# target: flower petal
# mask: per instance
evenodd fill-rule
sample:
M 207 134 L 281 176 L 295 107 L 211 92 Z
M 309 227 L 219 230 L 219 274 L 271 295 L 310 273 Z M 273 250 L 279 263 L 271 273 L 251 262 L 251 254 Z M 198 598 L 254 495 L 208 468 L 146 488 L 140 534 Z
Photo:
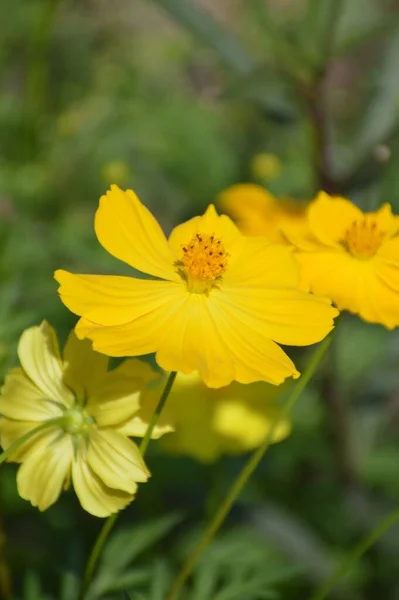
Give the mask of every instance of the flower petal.
M 218 328 L 220 335 L 226 345 L 231 359 L 234 365 L 235 375 L 234 379 L 241 383 L 251 383 L 257 381 L 266 381 L 275 385 L 279 385 L 288 377 L 299 378 L 299 373 L 291 360 L 278 345 L 268 338 L 264 331 L 253 324 L 242 323 L 235 312 L 227 309 L 226 305 L 215 299 L 207 306 Z M 218 387 L 222 385 L 227 385 L 228 381 L 221 385 L 216 378 L 204 382 L 210 387 Z
M 159 340 L 156 360 L 161 367 L 168 371 L 178 371 L 188 374 L 195 370 L 199 371 L 206 384 L 212 387 L 219 387 L 227 384 L 235 378 L 234 365 L 225 342 L 219 332 L 218 327 L 208 309 L 208 297 L 202 294 L 189 294 L 185 302 L 170 320 L 164 334 Z
M 47 446 L 54 442 L 59 436 L 60 432 L 59 427 L 54 426 L 40 432 L 34 436 L 8 457 L 8 462 L 21 462 L 27 457 L 37 450 Z M 38 427 L 38 422 L 21 421 L 2 417 L 0 419 L 0 444 L 5 450 L 14 442 L 30 431 Z
M 220 435 L 225 437 L 231 443 L 225 444 L 230 451 L 234 451 L 239 453 L 251 450 L 259 446 L 263 443 L 279 413 L 279 409 L 274 405 L 270 407 L 266 401 L 265 406 L 262 410 L 254 410 L 254 408 L 249 402 L 245 402 L 241 399 L 227 398 L 220 401 L 216 404 L 213 425 L 214 430 Z M 291 430 L 291 425 L 288 419 L 282 419 L 273 434 L 271 442 L 276 443 L 286 438 L 289 434 Z
M 60 355 L 57 338 L 54 329 L 44 320 L 41 325 L 30 328 L 24 331 L 20 338 L 18 348 L 18 355 L 22 366 L 24 370 L 29 377 L 49 400 L 55 401 L 67 406 L 70 406 L 73 401 L 73 393 L 62 383 L 63 375 L 63 366 Z
M 95 217 L 95 229 L 98 240 L 109 253 L 140 271 L 164 279 L 179 280 L 173 265 L 173 258 L 166 239 L 158 223 L 151 213 L 140 201 L 132 190 L 122 191 L 117 185 L 112 185 L 110 190 L 100 200 L 100 204 Z
M 63 352 L 64 366 L 64 383 L 73 390 L 77 398 L 81 400 L 89 398 L 96 393 L 99 387 L 102 388 L 102 383 L 107 374 L 107 369 L 109 360 L 107 356 L 94 351 L 90 340 L 79 340 L 73 330 L 69 336 Z
M 225 215 L 218 215 L 214 206 L 210 204 L 203 216 L 198 216 L 193 218 L 186 222 L 179 225 L 173 229 L 169 238 L 169 245 L 176 259 L 182 258 L 182 247 L 189 242 L 196 233 L 206 233 L 215 235 L 216 238 L 220 238 L 226 250 L 231 254 L 232 258 L 238 253 L 241 246 L 242 235 L 230 218 Z
M 26 456 L 23 463 L 20 467 L 17 474 L 17 481 L 18 491 L 21 497 L 31 502 L 33 506 L 37 506 L 41 511 L 45 510 L 57 500 L 61 492 L 68 477 L 73 457 L 73 448 L 70 436 L 65 435 L 57 439 L 50 445 L 43 445 L 35 451 Z
M 295 257 L 293 248 L 286 246 L 269 244 L 265 238 L 243 238 L 244 243 L 238 258 L 234 263 L 230 265 L 223 277 L 223 281 L 221 287 L 222 291 L 231 286 L 244 288 L 249 286 L 256 287 L 295 287 L 299 284 L 300 272 L 299 265 Z
M 55 418 L 62 415 L 62 407 L 53 400 L 48 398 L 31 380 L 21 368 L 14 368 L 9 371 L 2 389 L 0 397 L 0 414 L 13 419 L 25 421 L 40 422 L 48 419 Z
M 75 330 L 79 338 L 87 337 L 93 340 L 93 348 L 110 356 L 133 356 L 149 354 L 156 351 L 160 337 L 168 330 L 169 321 L 184 302 L 188 294 L 182 285 L 167 284 L 170 286 L 161 297 L 162 301 L 156 309 L 148 310 L 148 306 L 144 303 L 136 308 L 141 310 L 143 314 L 127 324 L 111 327 L 103 327 L 84 318 L 80 319 Z M 164 282 L 152 282 L 158 285 Z
M 97 517 L 106 517 L 124 508 L 133 500 L 134 496 L 123 491 L 114 489 L 107 487 L 99 477 L 93 472 L 85 461 L 80 451 L 72 464 L 72 480 L 75 491 L 84 510 Z
M 264 336 L 281 344 L 296 346 L 302 346 L 317 343 L 326 337 L 333 327 L 333 318 L 339 315 L 337 310 L 331 306 L 331 302 L 328 298 L 317 296 L 295 289 L 236 288 L 232 287 L 222 293 L 214 294 L 220 304 L 245 327 L 251 330 L 260 330 Z
M 309 205 L 308 214 L 308 219 L 310 227 L 314 235 L 323 243 L 329 246 L 336 246 L 340 240 L 344 239 L 346 231 L 355 220 L 364 218 L 364 215 L 360 209 L 347 199 L 339 197 L 331 197 L 324 192 L 320 192 L 316 199 Z
M 92 275 L 76 275 L 58 269 L 55 274 L 56 280 L 61 284 L 59 291 L 62 301 L 74 313 L 84 317 L 88 320 L 103 326 L 115 326 L 130 322 L 141 316 L 157 309 L 170 299 L 184 285 L 170 282 L 139 279 L 127 277 Z
M 313 293 L 330 298 L 339 310 L 347 309 L 353 312 L 358 312 L 358 306 L 357 291 L 360 279 L 362 275 L 363 269 L 367 265 L 367 261 L 359 261 L 348 254 L 343 252 L 325 251 L 326 252 L 303 253 L 298 253 L 297 257 L 301 265 L 302 281 L 304 287 L 308 287 Z
M 161 338 L 156 356 L 157 363 L 166 370 L 187 373 L 198 370 L 207 386 L 216 388 L 228 385 L 233 380 L 245 383 L 261 380 L 279 384 L 288 376 L 300 376 L 293 364 L 286 354 L 272 341 L 264 336 L 262 332 L 249 330 L 241 324 L 236 314 L 227 312 L 224 306 L 212 296 L 198 295 L 192 294 L 182 308 L 168 323 L 167 333 Z

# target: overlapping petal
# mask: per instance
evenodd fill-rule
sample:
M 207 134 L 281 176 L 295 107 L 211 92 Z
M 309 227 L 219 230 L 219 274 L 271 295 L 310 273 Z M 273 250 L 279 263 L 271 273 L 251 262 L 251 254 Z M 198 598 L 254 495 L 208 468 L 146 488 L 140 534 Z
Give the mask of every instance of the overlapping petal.
M 73 330 L 69 336 L 63 352 L 64 369 L 63 380 L 68 387 L 73 390 L 76 396 L 80 400 L 85 400 L 97 394 L 98 388 L 102 389 L 103 379 L 106 377 L 109 360 L 107 356 L 93 351 L 91 342 L 88 340 L 79 340 Z
M 173 265 L 174 259 L 162 230 L 150 211 L 142 204 L 132 190 L 123 191 L 114 184 L 109 192 L 100 198 L 100 204 L 95 217 L 95 231 L 100 242 L 109 253 L 140 271 L 164 279 L 179 280 Z
M 22 367 L 31 380 L 48 399 L 58 402 L 66 406 L 70 406 L 73 400 L 73 395 L 63 383 L 63 366 L 55 332 L 45 320 L 40 326 L 27 329 L 22 333 L 18 346 L 18 354 Z
M 73 457 L 73 446 L 70 436 L 65 435 L 59 438 L 56 443 L 38 446 L 35 451 L 32 450 L 25 458 L 17 473 L 17 480 L 18 490 L 21 497 L 31 502 L 33 506 L 37 506 L 41 511 L 45 510 L 57 500 L 69 475 L 70 470 Z
M 333 320 L 339 312 L 331 307 L 331 302 L 328 298 L 314 295 L 295 289 L 260 289 L 255 287 L 235 288 L 231 287 L 228 294 L 217 294 L 218 303 L 238 319 L 245 328 L 262 331 L 263 335 L 279 343 L 294 346 L 303 346 L 313 344 L 322 340 L 333 327 Z
M 260 288 L 279 287 L 297 287 L 299 282 L 300 274 L 299 266 L 294 255 L 293 249 L 287 246 L 269 244 L 264 238 L 251 238 L 243 238 L 244 242 L 239 256 L 239 260 L 229 266 L 229 268 L 223 277 L 223 286 L 219 287 L 224 293 L 228 294 L 231 287 L 256 287 Z
M 310 204 L 308 211 L 308 220 L 311 231 L 317 238 L 321 242 L 329 246 L 337 246 L 344 238 L 347 230 L 355 220 L 362 219 L 363 215 L 362 211 L 347 199 L 339 197 L 331 197 L 324 192 L 320 192 L 315 201 Z
M 168 330 L 168 323 L 185 302 L 188 294 L 184 287 L 176 284 L 176 287 L 169 288 L 168 294 L 162 296 L 164 301 L 159 303 L 158 309 L 150 310 L 145 303 L 135 306 L 136 310 L 143 313 L 128 324 L 111 327 L 103 327 L 84 318 L 79 321 L 76 327 L 76 333 L 79 338 L 89 337 L 93 342 L 93 348 L 110 356 L 136 356 L 148 354 L 156 351 L 159 339 L 163 336 L 163 332 Z M 151 282 L 157 285 L 163 282 Z
M 130 494 L 134 494 L 137 488 L 136 482 L 143 482 L 147 481 L 150 474 L 140 454 L 138 447 L 124 435 L 110 429 L 98 429 L 93 427 L 90 433 L 90 441 L 88 445 L 86 457 L 88 465 L 97 476 L 104 482 L 107 487 L 124 491 Z
M 134 495 L 128 493 L 117 489 L 109 488 L 90 468 L 85 460 L 79 452 L 77 457 L 72 464 L 72 480 L 75 491 L 83 508 L 88 512 L 97 517 L 106 517 L 126 507 L 133 499 Z
M 156 311 L 182 291 L 182 285 L 170 282 L 138 279 L 127 277 L 91 275 L 75 275 L 58 269 L 55 274 L 55 278 L 60 284 L 59 292 L 63 302 L 74 313 L 102 326 L 116 326 L 128 323 L 145 314 Z
M 7 374 L 0 396 L 0 414 L 13 419 L 27 421 L 38 422 L 57 417 L 61 415 L 64 404 L 59 404 L 48 396 L 32 382 L 21 368 L 14 368 Z

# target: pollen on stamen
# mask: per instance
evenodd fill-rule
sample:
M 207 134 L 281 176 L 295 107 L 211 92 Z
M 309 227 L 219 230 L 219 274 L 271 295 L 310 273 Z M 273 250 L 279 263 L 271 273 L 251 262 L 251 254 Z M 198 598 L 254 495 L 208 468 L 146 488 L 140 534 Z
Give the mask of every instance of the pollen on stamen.
M 386 236 L 387 233 L 379 230 L 376 222 L 364 219 L 362 220 L 355 220 L 351 225 L 346 232 L 344 240 L 344 245 L 353 256 L 362 260 L 370 258 L 376 254 Z
M 229 253 L 225 251 L 223 244 L 221 239 L 215 238 L 215 236 L 204 233 L 196 233 L 187 245 L 182 246 L 183 254 L 180 263 L 188 277 L 202 281 L 214 281 L 222 276 L 227 270 Z

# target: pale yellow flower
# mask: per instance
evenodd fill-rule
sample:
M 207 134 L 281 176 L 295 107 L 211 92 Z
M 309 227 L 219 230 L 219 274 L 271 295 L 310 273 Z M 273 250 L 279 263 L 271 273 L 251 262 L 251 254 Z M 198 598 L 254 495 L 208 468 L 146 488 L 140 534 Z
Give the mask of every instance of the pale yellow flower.
M 328 299 L 312 295 L 298 289 L 299 269 L 291 248 L 271 245 L 265 239 L 245 237 L 226 215 L 218 215 L 213 205 L 209 206 L 204 215 L 196 217 L 174 228 L 168 240 L 153 216 L 130 189 L 125 192 L 113 185 L 110 191 L 101 198 L 95 221 L 96 234 L 103 246 L 116 257 L 153 278 L 147 280 L 130 277 L 95 275 L 77 275 L 61 270 L 56 271 L 55 277 L 60 284 L 59 293 L 64 304 L 73 312 L 81 317 L 76 327 L 77 337 L 93 339 L 94 349 L 112 356 L 134 356 L 155 353 L 159 366 L 167 371 L 180 371 L 187 374 L 197 370 L 209 387 L 222 387 L 235 380 L 245 384 L 261 380 L 278 385 L 288 377 L 299 377 L 294 364 L 278 344 L 305 346 L 322 340 L 333 327 L 333 320 L 338 314 Z
M 178 374 L 164 410 L 163 416 L 166 421 L 174 425 L 175 431 L 163 437 L 160 443 L 163 449 L 171 454 L 188 455 L 202 462 L 211 462 L 226 454 L 241 454 L 260 446 L 265 439 L 279 411 L 277 400 L 278 388 L 272 385 L 260 382 L 244 385 L 235 382 L 226 387 L 215 389 L 206 387 L 197 372 L 189 375 Z M 154 409 L 166 379 L 161 375 L 157 382 L 152 383 L 142 403 L 143 408 L 138 415 L 145 421 Z M 272 442 L 278 442 L 286 438 L 291 429 L 290 422 L 285 418 L 277 427 Z
M 125 507 L 133 498 L 137 490 L 137 483 L 146 482 L 150 474 L 137 447 L 127 436 L 142 436 L 147 426 L 137 416 L 140 406 L 140 394 L 150 380 L 154 378 L 154 372 L 144 363 L 131 360 L 108 372 L 108 358 L 92 350 L 89 341 L 79 341 L 74 333 L 70 335 L 61 358 L 55 331 L 45 321 L 39 326 L 27 329 L 20 338 L 18 351 L 21 367 L 12 369 L 6 378 L 0 398 L 0 443 L 4 449 L 27 433 L 43 423 L 54 421 L 52 425 L 38 433 L 11 455 L 10 461 L 22 463 L 16 476 L 19 494 L 43 511 L 55 502 L 63 489 L 72 484 L 83 508 L 95 516 L 104 517 Z M 165 426 L 153 433 L 155 438 L 171 428 Z

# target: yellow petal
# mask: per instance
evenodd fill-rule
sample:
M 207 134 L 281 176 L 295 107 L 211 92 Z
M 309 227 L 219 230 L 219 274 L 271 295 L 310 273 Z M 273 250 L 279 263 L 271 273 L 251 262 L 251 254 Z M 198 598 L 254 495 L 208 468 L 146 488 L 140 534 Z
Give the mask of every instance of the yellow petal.
M 224 436 L 235 443 L 229 445 L 229 449 L 239 452 L 249 451 L 261 445 L 265 440 L 268 435 L 275 420 L 278 416 L 278 410 L 276 406 L 269 407 L 265 401 L 265 408 L 269 410 L 258 411 L 254 410 L 252 406 L 241 399 L 226 399 L 218 402 L 215 408 L 215 413 L 213 421 L 213 427 L 218 434 Z M 287 419 L 283 419 L 279 424 L 273 434 L 271 442 L 275 443 L 280 441 L 287 437 L 291 429 L 290 423 Z
M 221 291 L 230 288 L 231 286 L 244 288 L 249 286 L 256 287 L 296 287 L 299 282 L 300 272 L 299 265 L 294 255 L 294 251 L 291 247 L 279 245 L 272 245 L 264 238 L 243 238 L 245 242 L 237 259 L 232 265 L 231 263 L 223 277 L 223 282 L 220 287 Z
M 248 327 L 248 323 L 242 322 L 236 312 L 229 309 L 215 298 L 209 303 L 208 308 L 218 326 L 219 333 L 224 342 L 234 367 L 235 374 L 234 379 L 241 383 L 251 383 L 257 381 L 266 381 L 275 385 L 279 385 L 288 377 L 299 378 L 299 373 L 296 369 L 294 364 L 279 346 L 267 337 L 261 328 Z M 218 387 L 230 383 L 227 377 L 223 384 L 221 374 L 212 373 L 212 378 L 204 382 L 210 387 Z
M 93 472 L 85 461 L 80 452 L 78 452 L 78 457 L 72 462 L 72 480 L 75 491 L 84 510 L 97 517 L 106 517 L 124 508 L 133 500 L 134 496 L 123 491 L 110 488 L 104 484 L 102 480 Z
M 96 385 L 92 390 L 92 395 L 88 398 L 87 410 L 100 427 L 109 427 L 118 428 L 126 423 L 126 421 L 133 418 L 138 412 L 140 408 L 140 395 L 145 388 L 146 364 L 142 361 L 133 361 L 143 365 L 143 377 L 140 377 L 139 373 L 135 372 L 133 376 L 129 376 L 123 363 L 117 368 L 107 373 L 103 378 L 99 379 Z
M 100 199 L 100 204 L 95 217 L 95 230 L 99 241 L 109 253 L 140 271 L 164 279 L 179 280 L 173 265 L 174 260 L 165 237 L 159 225 L 151 213 L 140 201 L 132 190 L 122 191 L 117 185 L 112 185 L 110 191 Z
M 61 284 L 59 290 L 62 301 L 71 311 L 88 320 L 103 326 L 109 326 L 122 325 L 158 309 L 174 295 L 184 285 L 170 282 L 139 279 L 127 277 L 92 275 L 75 275 L 58 269 L 55 274 L 55 278 Z
M 24 435 L 38 426 L 38 422 L 20 421 L 11 419 L 4 417 L 0 417 L 0 444 L 3 449 L 7 449 L 10 445 Z M 58 437 L 60 430 L 55 426 L 39 433 L 26 442 L 7 459 L 10 462 L 21 462 L 38 448 L 42 448 L 49 444 Z
M 130 494 L 134 494 L 137 488 L 136 483 L 141 482 L 146 482 L 149 476 L 149 472 L 140 454 L 138 447 L 129 439 L 116 431 L 104 429 L 98 429 L 93 427 L 90 432 L 90 441 L 87 450 L 87 462 L 92 471 L 110 488 L 124 491 Z
M 393 329 L 399 325 L 399 268 L 379 259 L 379 262 L 372 262 L 364 273 L 363 282 L 363 288 L 359 294 L 359 313 L 362 318 L 369 322 L 382 324 L 389 329 Z
M 347 199 L 338 197 L 331 197 L 324 192 L 320 192 L 316 199 L 310 204 L 308 212 L 308 219 L 310 227 L 314 235 L 323 243 L 330 246 L 336 246 L 340 240 L 344 239 L 346 232 L 353 222 L 358 219 L 363 219 L 364 215 L 360 209 Z
M 160 340 L 156 359 L 159 365 L 166 370 L 187 373 L 197 369 L 207 386 L 217 388 L 227 385 L 233 380 L 245 383 L 261 380 L 277 384 L 281 383 L 286 377 L 299 375 L 290 359 L 277 345 L 258 331 L 248 331 L 245 324 L 241 323 L 237 314 L 227 312 L 213 294 L 209 296 L 192 294 L 178 313 L 169 321 L 166 335 Z
M 73 330 L 69 336 L 63 352 L 64 366 L 64 382 L 69 388 L 73 390 L 78 399 L 83 400 L 95 394 L 106 376 L 109 359 L 106 355 L 93 351 L 90 340 L 79 340 Z
M 62 383 L 63 375 L 63 366 L 59 351 L 57 338 L 54 329 L 44 320 L 40 326 L 32 327 L 24 331 L 19 341 L 18 348 L 18 355 L 23 369 L 33 382 L 49 400 L 55 401 L 67 406 L 73 402 L 73 393 Z
M 73 448 L 70 436 L 65 436 L 55 439 L 52 444 L 39 448 L 26 457 L 17 474 L 17 481 L 18 491 L 21 497 L 31 502 L 33 506 L 37 506 L 42 511 L 47 509 L 57 500 L 64 486 L 65 481 L 68 477 L 73 457 Z
M 212 387 L 219 387 L 227 384 L 235 378 L 234 364 L 224 340 L 219 331 L 219 324 L 212 316 L 208 309 L 209 298 L 202 294 L 188 294 L 184 304 L 169 321 L 164 334 L 159 340 L 156 360 L 161 367 L 168 371 L 179 371 L 185 373 L 190 373 L 194 370 L 198 370 L 206 383 Z
M 62 408 L 53 400 L 46 395 L 32 382 L 21 368 L 14 368 L 7 374 L 0 396 L 0 414 L 16 420 L 27 421 L 38 422 L 57 417 L 62 415 Z
M 378 230 L 384 232 L 389 232 L 389 234 L 394 235 L 398 232 L 398 218 L 392 214 L 392 208 L 388 203 L 384 203 L 375 213 L 370 213 L 375 217 L 375 221 L 377 224 Z
M 241 245 L 242 236 L 238 229 L 227 215 L 218 215 L 213 205 L 210 205 L 207 209 L 203 216 L 198 216 L 174 228 L 169 238 L 169 245 L 176 259 L 180 258 L 182 254 L 182 246 L 187 245 L 196 233 L 210 234 L 221 240 L 225 248 L 232 256 L 238 252 Z
M 253 287 L 254 288 L 229 288 L 228 292 L 216 294 L 218 301 L 230 314 L 240 321 L 242 325 L 250 330 L 259 331 L 266 337 L 281 344 L 301 346 L 317 343 L 326 337 L 333 327 L 333 319 L 339 314 L 337 310 L 331 306 L 331 302 L 328 298 L 317 296 L 295 289 L 265 289 Z
M 223 209 L 232 216 L 237 223 L 240 229 L 245 235 L 252 236 L 268 236 L 274 233 L 276 226 L 276 207 L 277 203 L 276 198 L 260 185 L 252 184 L 234 184 L 219 194 L 218 200 Z
M 183 285 L 169 284 L 169 288 L 162 297 L 165 302 L 159 304 L 159 308 L 149 311 L 145 302 L 139 306 L 143 314 L 128 324 L 111 327 L 102 327 L 84 318 L 79 321 L 75 330 L 78 337 L 87 337 L 93 340 L 94 349 L 112 356 L 133 356 L 149 354 L 156 351 L 160 338 L 167 329 L 169 321 L 184 302 L 188 294 Z M 164 282 L 152 282 L 157 285 Z
M 323 251 L 325 252 L 302 253 L 296 254 L 301 266 L 302 282 L 304 287 L 308 287 L 313 293 L 330 298 L 340 311 L 344 309 L 354 312 L 358 312 L 358 289 L 360 279 L 368 261 L 359 261 L 347 253 L 338 251 Z
M 125 381 L 130 390 L 134 389 L 138 389 L 137 400 L 137 411 L 132 415 L 132 410 L 123 422 L 121 418 L 118 423 L 112 427 L 124 435 L 135 437 L 144 437 L 166 382 L 165 378 L 158 372 L 153 369 L 149 363 L 135 359 L 131 359 L 123 362 L 115 371 L 119 379 Z M 173 430 L 173 425 L 166 416 L 165 411 L 163 411 L 159 418 L 155 427 L 151 435 L 152 439 L 156 439 Z

